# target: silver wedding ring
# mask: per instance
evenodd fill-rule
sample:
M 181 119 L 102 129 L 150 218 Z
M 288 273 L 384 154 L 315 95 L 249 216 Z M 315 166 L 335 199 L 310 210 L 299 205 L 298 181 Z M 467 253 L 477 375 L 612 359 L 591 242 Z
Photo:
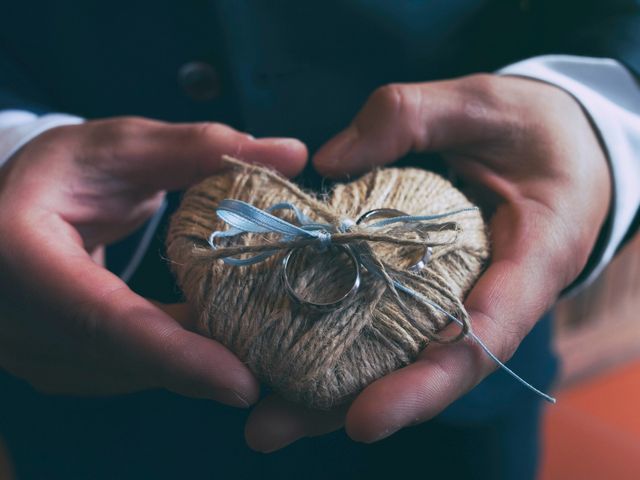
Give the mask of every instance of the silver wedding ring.
M 353 299 L 360 286 L 361 278 L 359 261 L 350 247 L 337 244 L 330 248 L 341 249 L 346 253 L 349 259 L 353 264 L 354 275 L 353 282 L 349 290 L 345 294 L 338 298 L 327 302 L 315 302 L 300 296 L 290 282 L 289 271 L 289 265 L 292 259 L 299 254 L 301 249 L 290 249 L 282 261 L 282 278 L 285 290 L 292 300 L 301 306 L 310 308 L 320 312 L 327 312 L 336 310 L 345 306 Z
M 383 218 L 392 218 L 402 216 L 408 216 L 410 215 L 397 209 L 385 208 L 380 208 L 378 209 L 374 209 L 364 213 L 356 221 L 356 225 L 368 220 Z M 416 273 L 422 270 L 429 262 L 433 253 L 433 247 L 427 246 L 422 257 L 415 263 L 407 268 L 408 271 Z
M 346 254 L 353 265 L 354 276 L 352 284 L 348 291 L 338 298 L 325 302 L 315 302 L 306 298 L 302 297 L 292 284 L 290 280 L 290 265 L 297 255 L 299 255 L 302 249 L 298 248 L 289 250 L 282 260 L 281 276 L 285 290 L 288 295 L 296 304 L 321 312 L 327 312 L 336 310 L 345 306 L 354 298 L 360 286 L 361 280 L 360 263 L 350 246 L 346 245 L 335 244 L 330 248 L 343 250 Z M 365 221 L 369 220 L 385 218 L 390 218 L 402 216 L 408 216 L 408 214 L 397 209 L 383 208 L 371 210 L 363 214 L 357 219 L 356 224 L 360 224 Z M 415 273 L 423 269 L 429 261 L 433 253 L 432 247 L 427 246 L 421 258 L 415 263 L 408 268 L 408 270 Z

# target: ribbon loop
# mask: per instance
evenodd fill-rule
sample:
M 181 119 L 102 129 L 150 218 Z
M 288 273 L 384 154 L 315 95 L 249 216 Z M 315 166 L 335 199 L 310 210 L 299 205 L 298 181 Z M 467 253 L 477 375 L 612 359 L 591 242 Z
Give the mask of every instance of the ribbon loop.
M 311 232 L 290 223 L 282 219 L 243 201 L 230 199 L 226 199 L 221 201 L 216 211 L 218 216 L 226 223 L 235 228 L 244 232 L 257 233 L 278 233 L 287 236 L 315 236 Z M 283 208 L 285 204 L 277 204 Z

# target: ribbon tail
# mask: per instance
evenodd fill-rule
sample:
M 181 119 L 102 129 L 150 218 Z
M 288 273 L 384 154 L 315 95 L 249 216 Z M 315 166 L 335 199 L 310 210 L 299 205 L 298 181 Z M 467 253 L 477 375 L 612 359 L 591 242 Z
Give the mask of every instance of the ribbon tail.
M 556 403 L 556 398 L 547 394 L 530 384 L 512 370 L 497 358 L 486 345 L 473 331 L 469 331 L 469 335 L 498 366 L 517 381 L 541 397 L 548 402 L 554 404 Z M 458 323 L 459 320 L 455 319 Z
M 502 362 L 474 332 L 471 330 L 467 333 L 497 365 L 508 374 L 524 386 L 544 399 L 548 402 L 554 404 L 556 403 L 556 399 L 538 389 L 526 381 Z M 433 302 L 425 298 L 421 295 L 399 282 L 394 281 L 394 285 L 398 289 L 429 305 L 443 314 L 452 321 L 462 327 L 463 323 L 457 318 Z

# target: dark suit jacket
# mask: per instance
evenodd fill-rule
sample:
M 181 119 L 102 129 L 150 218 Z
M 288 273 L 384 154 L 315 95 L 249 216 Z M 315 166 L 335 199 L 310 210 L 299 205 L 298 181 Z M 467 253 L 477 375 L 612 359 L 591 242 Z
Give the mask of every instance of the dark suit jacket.
M 69 112 L 90 118 L 132 114 L 177 121 L 217 120 L 257 135 L 282 135 L 299 137 L 313 149 L 345 125 L 374 88 L 389 82 L 430 80 L 495 69 L 515 61 L 542 53 L 566 53 L 617 58 L 636 72 L 640 71 L 640 3 L 636 0 L 338 0 L 309 1 L 289 0 L 201 0 L 165 1 L 137 0 L 104 2 L 61 0 L 55 1 L 5 1 L 0 9 L 0 107 Z M 196 59 L 211 64 L 219 74 L 220 95 L 207 101 L 193 101 L 182 89 L 177 75 L 182 66 Z
M 213 120 L 226 123 L 257 136 L 292 136 L 302 139 L 312 151 L 347 124 L 375 87 L 391 82 L 425 81 L 496 69 L 518 60 L 543 53 L 566 53 L 617 58 L 635 72 L 640 72 L 640 3 L 636 0 L 337 0 L 311 1 L 287 0 L 84 1 L 61 0 L 57 1 L 7 1 L 0 10 L 0 109 L 11 108 L 67 112 L 90 118 L 132 114 L 173 121 Z M 112 267 L 117 271 L 126 260 L 130 242 L 109 256 Z M 168 283 L 164 281 L 160 299 L 169 293 Z M 309 170 L 306 181 L 319 183 Z

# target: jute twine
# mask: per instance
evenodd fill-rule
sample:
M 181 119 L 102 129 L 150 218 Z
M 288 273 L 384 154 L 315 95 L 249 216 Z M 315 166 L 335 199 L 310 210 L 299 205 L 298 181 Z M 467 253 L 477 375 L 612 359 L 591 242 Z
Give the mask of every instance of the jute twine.
M 208 238 L 213 231 L 227 228 L 214 212 L 218 203 L 227 198 L 242 200 L 263 209 L 280 202 L 291 202 L 315 221 L 337 225 L 346 218 L 355 219 L 365 212 L 379 208 L 394 208 L 412 215 L 430 215 L 472 207 L 470 201 L 446 180 L 431 172 L 412 168 L 391 168 L 376 170 L 350 183 L 336 185 L 330 194 L 320 197 L 300 190 L 297 186 L 268 169 L 224 157 L 229 168 L 225 173 L 211 177 L 188 190 L 172 220 L 167 241 L 168 255 L 182 291 L 199 316 L 197 325 L 200 332 L 221 342 L 237 355 L 260 379 L 286 398 L 317 408 L 326 409 L 347 401 L 374 380 L 411 362 L 430 341 L 443 341 L 437 333 L 450 322 L 442 313 L 392 289 L 382 278 L 362 271 L 362 282 L 354 300 L 343 308 L 327 312 L 320 312 L 300 307 L 285 293 L 279 273 L 286 249 L 258 264 L 240 267 L 224 264 L 222 257 L 232 254 L 263 251 L 281 240 L 268 234 L 247 234 L 216 250 L 209 245 Z M 485 225 L 479 211 L 472 210 L 424 227 L 392 225 L 374 233 L 356 226 L 336 242 L 360 241 L 389 276 L 397 279 L 466 324 L 469 320 L 461 302 L 480 273 L 489 254 Z M 316 302 L 340 297 L 353 281 L 352 265 L 340 250 L 320 251 L 304 241 L 297 244 L 304 252 L 289 270 L 297 291 Z M 424 250 L 424 242 L 433 245 L 433 255 L 425 268 L 413 274 L 406 269 Z

